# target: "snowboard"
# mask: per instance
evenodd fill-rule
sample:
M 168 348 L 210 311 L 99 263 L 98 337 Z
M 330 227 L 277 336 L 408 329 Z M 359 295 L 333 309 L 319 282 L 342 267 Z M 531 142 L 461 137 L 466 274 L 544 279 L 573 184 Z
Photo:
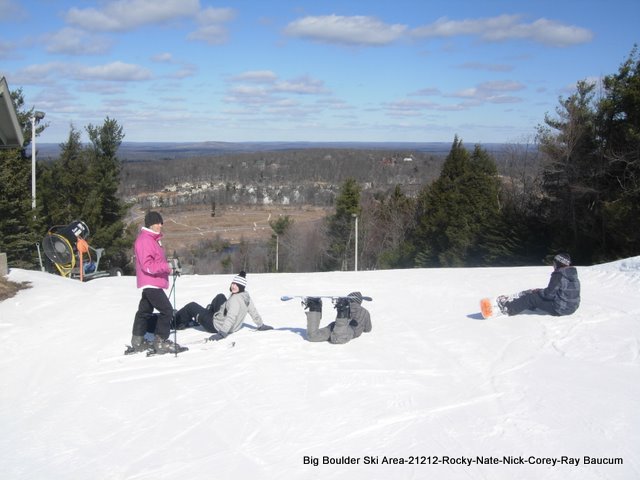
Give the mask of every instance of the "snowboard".
M 497 304 L 497 299 L 488 298 L 484 298 L 480 300 L 480 311 L 484 320 L 489 318 L 496 317 L 502 314 Z
M 498 303 L 499 298 L 501 302 L 509 302 L 529 293 L 534 290 L 525 290 L 520 292 L 509 295 L 503 295 L 493 298 L 484 298 L 480 300 L 480 308 L 483 319 L 492 318 L 507 315 L 505 312 L 502 312 Z
M 335 302 L 340 299 L 356 300 L 356 297 L 345 295 L 285 295 L 280 297 L 281 301 L 288 301 L 294 299 L 299 299 L 304 300 L 308 298 L 323 298 L 330 299 Z M 362 296 L 362 301 L 373 301 L 372 297 L 368 296 Z

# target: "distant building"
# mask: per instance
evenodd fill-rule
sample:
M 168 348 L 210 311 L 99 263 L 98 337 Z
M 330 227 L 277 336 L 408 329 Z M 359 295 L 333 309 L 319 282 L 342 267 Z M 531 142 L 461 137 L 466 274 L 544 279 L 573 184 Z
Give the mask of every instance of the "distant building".
M 15 110 L 8 85 L 4 76 L 0 78 L 0 148 L 11 148 L 22 147 L 24 140 L 22 129 L 18 121 L 17 114 Z

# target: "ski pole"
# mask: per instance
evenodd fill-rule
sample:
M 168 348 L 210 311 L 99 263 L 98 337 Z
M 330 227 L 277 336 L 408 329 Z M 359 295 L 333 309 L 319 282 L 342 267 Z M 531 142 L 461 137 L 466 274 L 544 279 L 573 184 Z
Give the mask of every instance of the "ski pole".
M 175 288 L 176 280 L 179 274 L 179 267 L 180 269 L 179 258 L 175 257 L 176 264 L 176 268 L 174 268 L 173 277 L 172 287 L 170 293 L 170 297 L 173 292 L 173 308 L 174 312 L 176 311 L 176 290 Z M 174 323 L 174 334 L 175 354 L 176 358 L 178 353 L 177 332 L 177 321 L 175 317 L 175 313 L 173 312 L 172 316 Z

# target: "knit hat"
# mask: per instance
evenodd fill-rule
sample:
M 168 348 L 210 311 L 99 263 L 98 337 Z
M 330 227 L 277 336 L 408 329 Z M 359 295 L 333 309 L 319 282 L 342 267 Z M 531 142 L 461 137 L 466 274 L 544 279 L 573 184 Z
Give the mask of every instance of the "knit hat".
M 350 301 L 354 301 L 359 304 L 362 304 L 363 298 L 361 292 L 357 291 L 355 292 L 349 293 L 348 296 Z
M 570 266 L 571 264 L 571 258 L 569 254 L 567 253 L 558 253 L 554 258 L 554 263 L 561 266 Z
M 246 272 L 242 271 L 238 274 L 238 275 L 234 276 L 231 283 L 235 283 L 240 289 L 240 291 L 244 291 L 244 290 L 247 285 Z
M 145 216 L 145 227 L 148 228 L 156 224 L 163 224 L 163 220 L 161 214 L 155 211 L 149 211 Z

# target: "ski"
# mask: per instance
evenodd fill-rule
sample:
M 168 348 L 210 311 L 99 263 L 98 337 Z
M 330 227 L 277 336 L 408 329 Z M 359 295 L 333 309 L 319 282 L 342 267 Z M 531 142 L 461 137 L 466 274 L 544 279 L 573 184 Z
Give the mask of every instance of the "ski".
M 357 300 L 357 297 L 345 295 L 285 295 L 280 298 L 281 301 L 289 301 L 293 299 L 299 299 L 303 300 L 307 298 L 326 298 L 331 299 L 335 301 L 339 299 Z M 372 297 L 368 296 L 362 296 L 362 301 L 373 301 Z
M 234 347 L 236 342 L 232 341 L 228 342 L 223 340 L 217 340 L 219 341 L 210 340 L 209 337 L 202 339 L 190 342 L 187 342 L 186 345 L 194 346 L 201 345 L 214 345 L 212 344 L 226 345 L 228 349 Z

